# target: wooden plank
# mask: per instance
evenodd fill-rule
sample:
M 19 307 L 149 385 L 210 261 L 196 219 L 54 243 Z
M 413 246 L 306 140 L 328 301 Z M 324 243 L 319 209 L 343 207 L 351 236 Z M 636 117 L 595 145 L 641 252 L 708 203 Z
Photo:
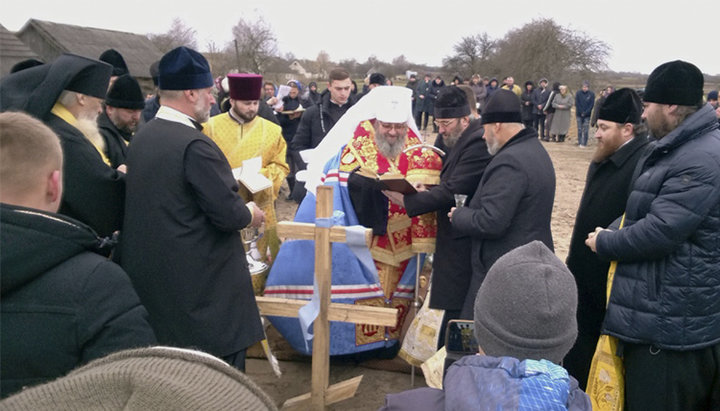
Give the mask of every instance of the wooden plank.
M 331 298 L 331 257 L 330 228 L 315 227 L 315 278 L 320 306 L 318 315 L 313 324 L 314 337 L 313 342 L 311 406 L 312 410 L 321 411 L 325 409 L 327 391 L 329 380 L 329 329 L 328 310 Z M 319 186 L 317 191 L 316 218 L 331 218 L 332 212 L 333 188 L 328 186 Z
M 360 376 L 329 386 L 326 393 L 326 405 L 336 403 L 354 396 L 364 375 L 360 375 Z M 311 405 L 311 393 L 307 393 L 287 400 L 283 403 L 282 410 L 307 410 Z
M 277 228 L 278 236 L 282 238 L 287 238 L 313 240 L 315 233 L 315 225 L 311 223 L 300 223 L 285 221 L 277 223 Z M 347 242 L 346 237 L 346 231 L 344 226 L 335 226 L 330 229 L 330 241 L 343 243 Z M 372 229 L 367 228 L 365 231 L 365 241 L 368 248 L 370 248 L 372 244 Z
M 358 305 L 339 303 L 330 303 L 328 310 L 328 320 L 335 321 L 382 326 L 393 327 L 397 324 L 397 309 L 392 308 Z M 297 317 L 299 308 L 307 304 L 308 300 L 300 300 L 257 296 L 256 300 L 261 315 L 266 316 Z

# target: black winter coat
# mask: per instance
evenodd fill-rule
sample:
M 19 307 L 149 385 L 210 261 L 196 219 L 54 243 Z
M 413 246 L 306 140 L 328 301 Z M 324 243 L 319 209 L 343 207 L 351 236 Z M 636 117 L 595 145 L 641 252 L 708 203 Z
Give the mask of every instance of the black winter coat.
M 155 344 L 155 336 L 147 321 L 147 315 L 127 275 L 120 267 L 94 252 L 100 247 L 101 241 L 89 227 L 78 221 L 60 215 L 27 208 L 2 204 L 0 208 L 0 263 L 2 267 L 1 288 L 2 319 L 0 323 L 1 365 L 0 388 L 3 398 L 25 386 L 39 384 L 62 376 L 82 364 L 120 350 Z
M 473 120 L 469 125 L 456 144 L 444 159 L 439 184 L 426 191 L 404 196 L 404 202 L 408 215 L 412 217 L 426 213 L 436 211 L 438 224 L 435 255 L 433 263 L 432 289 L 430 307 L 449 310 L 461 310 L 472 275 L 470 237 L 455 230 L 446 215 L 455 204 L 454 194 L 464 194 L 468 196 L 466 204 L 470 202 L 483 175 L 484 170 L 491 158 L 483 137 L 483 128 L 478 120 Z
M 186 125 L 156 117 L 134 136 L 127 159 L 128 173 L 125 224 L 121 246 L 122 263 L 150 315 L 150 322 L 161 344 L 183 347 L 193 347 L 223 357 L 245 349 L 262 338 L 263 332 L 254 296 L 247 262 L 239 231 L 250 223 L 252 216 L 237 192 L 238 187 L 225 156 L 213 141 L 199 131 Z
M 105 153 L 110 161 L 112 168 L 116 168 L 122 164 L 125 164 L 125 160 L 127 153 L 127 147 L 132 136 L 122 132 L 114 125 L 105 112 L 100 114 L 97 121 L 99 131 L 105 142 Z
M 321 95 L 321 103 L 308 107 L 300 119 L 300 123 L 290 145 L 291 150 L 300 151 L 316 147 L 344 113 L 356 102 L 355 96 L 350 95 L 347 103 L 340 107 L 331 102 L 330 97 L 330 92 L 326 89 Z
M 566 263 L 575 277 L 578 289 L 578 337 L 573 347 L 563 361 L 564 367 L 577 378 L 583 389 L 586 385 L 591 360 L 595 350 L 605 312 L 607 274 L 610 263 L 599 258 L 585 243 L 588 233 L 593 232 L 596 227 L 607 227 L 624 212 L 634 169 L 647 146 L 647 139 L 643 137 L 635 137 L 605 160 L 599 163 L 591 162 L 586 179 L 585 187 L 577 213 Z
M 625 228 L 614 232 L 602 231 L 596 238 L 597 252 L 601 258 L 618 261 L 611 295 L 603 325 L 603 332 L 632 343 L 653 344 L 660 348 L 672 350 L 695 350 L 720 343 L 720 134 L 714 110 L 706 104 L 666 136 L 651 143 L 647 154 L 639 162 L 626 207 Z
M 434 105 L 438 95 L 440 91 L 446 85 L 442 79 L 439 84 L 433 80 L 430 84 L 426 97 L 426 101 L 425 112 L 429 113 L 434 116 L 435 115 L 434 110 Z
M 104 163 L 100 154 L 97 150 L 80 131 L 55 115 L 49 114 L 45 123 L 59 136 L 64 156 L 63 183 L 64 190 L 60 207 L 58 212 L 81 221 L 89 226 L 101 236 L 105 237 L 120 229 L 122 224 L 125 189 L 125 175 Z
M 487 272 L 497 259 L 509 251 L 534 240 L 542 241 L 549 249 L 554 250 L 550 224 L 555 192 L 555 173 L 551 159 L 538 140 L 537 132 L 532 128 L 526 128 L 510 139 L 492 159 L 486 169 L 469 206 L 456 209 L 452 219 L 452 226 L 459 233 L 472 237 L 472 262 L 473 274 L 460 318 L 472 319 L 475 296 Z

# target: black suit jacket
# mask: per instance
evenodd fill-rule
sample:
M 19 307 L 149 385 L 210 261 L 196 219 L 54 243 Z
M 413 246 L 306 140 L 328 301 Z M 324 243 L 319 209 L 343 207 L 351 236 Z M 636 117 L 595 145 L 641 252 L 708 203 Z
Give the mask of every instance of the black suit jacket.
M 462 308 L 463 300 L 471 279 L 472 271 L 470 256 L 471 252 L 471 237 L 460 233 L 452 227 L 446 214 L 455 206 L 454 194 L 468 194 L 466 205 L 470 202 L 485 169 L 491 158 L 483 137 L 483 129 L 478 120 L 473 120 L 453 148 L 447 154 L 444 160 L 439 184 L 424 192 L 404 196 L 405 207 L 409 216 L 413 216 L 436 211 L 438 226 L 435 256 L 433 263 L 432 287 L 430 307 L 451 310 L 458 310 Z

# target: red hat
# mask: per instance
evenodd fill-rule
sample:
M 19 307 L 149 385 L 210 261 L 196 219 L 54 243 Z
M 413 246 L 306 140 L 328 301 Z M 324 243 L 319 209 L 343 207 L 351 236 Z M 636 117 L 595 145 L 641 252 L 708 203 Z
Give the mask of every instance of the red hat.
M 229 84 L 229 89 L 230 98 L 234 100 L 259 100 L 261 96 L 263 76 L 255 74 L 246 74 L 232 73 L 227 76 Z

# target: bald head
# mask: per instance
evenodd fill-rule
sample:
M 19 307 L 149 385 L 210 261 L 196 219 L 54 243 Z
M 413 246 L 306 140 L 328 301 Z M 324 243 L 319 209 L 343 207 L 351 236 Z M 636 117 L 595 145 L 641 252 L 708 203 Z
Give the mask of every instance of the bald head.
M 55 212 L 58 208 L 62 191 L 61 174 L 63 159 L 59 138 L 46 126 L 38 120 L 24 113 L 12 112 L 0 113 L 0 202 Z

